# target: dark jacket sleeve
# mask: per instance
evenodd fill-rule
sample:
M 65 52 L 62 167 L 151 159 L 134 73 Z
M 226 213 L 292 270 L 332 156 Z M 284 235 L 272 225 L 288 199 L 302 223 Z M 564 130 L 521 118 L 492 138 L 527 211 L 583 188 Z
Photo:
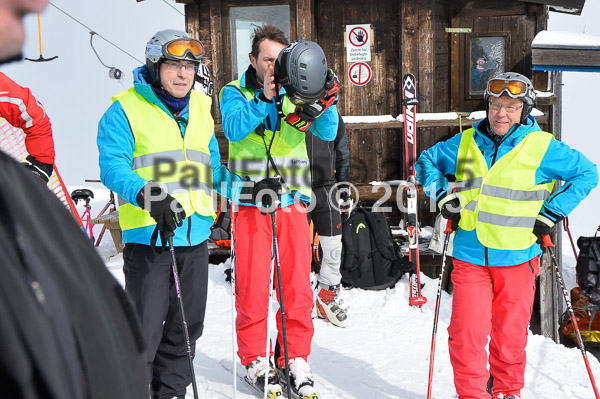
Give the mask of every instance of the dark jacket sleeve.
M 350 155 L 348 147 L 348 139 L 346 133 L 345 125 L 340 114 L 337 135 L 334 141 L 336 153 L 335 169 L 336 181 L 339 182 L 348 182 L 350 179 Z

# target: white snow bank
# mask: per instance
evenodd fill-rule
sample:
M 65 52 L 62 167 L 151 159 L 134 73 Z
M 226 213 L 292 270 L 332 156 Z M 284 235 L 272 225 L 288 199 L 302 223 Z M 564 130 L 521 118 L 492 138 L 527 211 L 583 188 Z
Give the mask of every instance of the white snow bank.
M 344 122 L 349 124 L 354 123 L 371 123 L 390 122 L 396 120 L 390 115 L 368 115 L 364 116 L 343 116 L 342 118 Z
M 532 48 L 553 48 L 576 49 L 583 49 L 596 50 L 600 49 L 600 36 L 596 36 L 569 32 L 563 32 L 543 30 L 536 35 L 532 42 Z

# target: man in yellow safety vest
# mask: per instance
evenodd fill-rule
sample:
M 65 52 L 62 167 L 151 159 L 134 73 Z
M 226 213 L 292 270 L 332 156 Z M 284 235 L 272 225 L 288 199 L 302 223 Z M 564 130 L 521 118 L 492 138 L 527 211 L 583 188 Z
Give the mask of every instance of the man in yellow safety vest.
M 125 245 L 123 254 L 126 288 L 136 307 L 141 320 L 146 344 L 149 380 L 153 398 L 184 398 L 187 386 L 192 382 L 177 296 L 180 288 L 192 350 L 202 333 L 207 299 L 208 263 L 207 239 L 215 217 L 212 198 L 213 189 L 231 199 L 238 190 L 234 188 L 241 179 L 227 170 L 220 162 L 218 144 L 214 134 L 214 123 L 210 113 L 211 98 L 192 89 L 204 50 L 201 42 L 179 30 L 164 30 L 156 33 L 146 45 L 146 64 L 134 70 L 134 87 L 117 95 L 99 123 L 98 142 L 102 183 L 120 195 L 119 217 Z M 181 287 L 175 287 L 171 275 L 172 258 L 168 251 L 154 252 L 156 245 L 164 247 L 172 238 Z
M 583 155 L 542 130 L 530 114 L 535 104 L 535 92 L 529 79 L 519 73 L 507 72 L 489 80 L 484 96 L 488 116 L 469 129 L 423 152 L 416 165 L 418 177 L 431 197 L 435 198 L 443 216 L 459 224 L 454 239 L 452 281 L 454 285 L 451 323 L 448 329 L 450 358 L 453 366 L 455 386 L 459 398 L 490 398 L 486 388 L 490 373 L 493 377 L 492 398 L 518 398 L 523 387 L 526 358 L 525 351 L 541 251 L 538 238 L 547 234 L 597 185 L 598 177 L 596 166 Z M 552 194 L 555 181 L 566 182 Z M 447 175 L 455 175 L 456 183 L 449 185 Z M 492 338 L 489 343 L 489 360 L 486 351 L 488 335 Z

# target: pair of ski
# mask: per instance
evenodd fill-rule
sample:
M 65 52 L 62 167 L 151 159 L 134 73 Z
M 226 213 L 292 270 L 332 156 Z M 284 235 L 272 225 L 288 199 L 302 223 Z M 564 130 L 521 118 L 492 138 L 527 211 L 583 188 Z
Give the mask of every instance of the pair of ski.
M 254 383 L 246 376 L 241 373 L 236 373 L 238 379 L 242 381 L 252 389 L 254 394 L 259 398 L 264 398 L 264 381 L 261 383 Z M 280 384 L 282 388 L 282 391 L 278 391 L 274 393 L 267 394 L 267 398 L 272 399 L 280 399 L 287 398 L 287 387 L 285 379 L 280 377 Z M 316 394 L 311 397 L 304 397 L 300 396 L 298 392 L 292 386 L 290 390 L 291 395 L 291 399 L 318 399 L 318 396 Z M 224 363 L 225 362 L 220 362 L 221 366 L 226 370 L 233 373 L 233 371 L 229 365 Z
M 251 386 L 257 396 L 264 399 L 264 383 L 252 383 L 248 377 L 244 375 L 244 380 L 247 384 Z M 280 384 L 282 388 L 282 391 L 279 391 L 273 394 L 267 394 L 267 398 L 275 399 L 286 398 L 287 396 L 287 386 L 285 378 L 280 378 Z M 302 396 L 292 387 L 290 391 L 291 397 L 290 399 L 318 399 L 318 395 L 314 394 L 309 397 Z
M 419 236 L 418 215 L 417 211 L 418 207 L 416 170 L 415 169 L 417 143 L 416 138 L 417 129 L 416 124 L 416 107 L 418 103 L 416 80 L 413 74 L 408 73 L 403 76 L 402 83 L 402 100 L 404 119 L 405 172 L 407 176 L 407 184 L 406 188 L 407 194 L 407 208 L 406 229 L 408 238 L 409 250 L 409 260 L 412 265 L 409 277 L 410 287 L 410 305 L 414 307 L 421 307 L 427 302 L 427 298 L 421 295 L 419 248 L 418 240 Z

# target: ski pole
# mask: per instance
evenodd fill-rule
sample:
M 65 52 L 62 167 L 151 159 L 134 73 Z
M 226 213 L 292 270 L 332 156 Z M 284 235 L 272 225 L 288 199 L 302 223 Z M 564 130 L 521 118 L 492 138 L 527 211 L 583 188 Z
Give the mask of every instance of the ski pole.
M 237 211 L 233 202 L 231 203 L 231 223 L 230 227 L 231 241 L 231 277 L 232 299 L 232 348 L 233 392 L 233 398 L 237 399 L 237 374 L 236 343 L 237 339 L 236 324 L 236 311 L 235 307 L 236 303 L 236 291 L 235 268 L 236 257 L 235 254 L 235 240 L 234 236 L 235 230 L 235 220 L 237 215 Z
M 432 382 L 435 350 L 437 330 L 441 297 L 442 286 L 445 269 L 447 251 L 449 243 L 449 239 L 452 232 L 452 220 L 448 219 L 445 231 L 444 230 L 445 236 L 442 255 L 442 261 L 438 284 L 433 326 L 431 348 L 430 353 L 429 374 L 427 395 L 427 399 L 431 399 Z
M 568 217 L 565 217 L 563 221 L 563 226 L 565 230 L 568 234 L 571 245 L 574 253 L 575 258 L 576 262 L 578 260 L 578 256 L 572 236 L 569 228 L 569 224 Z
M 181 292 L 175 254 L 174 249 L 173 240 L 172 236 L 168 238 L 169 249 L 171 254 L 172 260 L 172 267 L 175 286 L 181 314 L 182 320 L 182 325 L 184 333 L 186 344 L 186 348 L 189 361 L 190 368 L 192 380 L 192 384 L 194 396 L 194 399 L 198 399 L 198 394 L 195 376 L 189 333 L 187 326 Z
M 567 305 L 567 310 L 573 326 L 577 339 L 586 367 L 594 391 L 596 399 L 600 399 L 600 395 L 597 389 L 594 377 L 590 367 L 583 341 L 580 332 L 577 321 L 575 317 L 571 302 L 568 296 L 566 288 L 560 272 L 556 258 L 553 249 L 554 245 L 549 235 L 543 235 L 542 238 L 544 246 L 550 255 L 552 259 L 557 278 L 561 287 L 565 301 Z
M 267 395 L 268 381 L 270 365 L 270 359 L 271 341 L 270 336 L 271 324 L 270 320 L 271 310 L 271 300 L 273 296 L 274 284 L 274 279 L 275 257 L 273 252 L 271 259 L 270 268 L 269 289 L 269 293 L 267 305 L 267 329 L 265 355 L 268 364 L 265 368 L 264 375 L 263 399 L 267 399 Z
M 281 270 L 280 264 L 276 230 L 275 214 L 276 212 L 271 213 L 273 236 L 273 245 L 275 260 L 279 298 L 280 309 L 282 321 L 282 331 L 284 347 L 285 371 L 285 375 L 287 386 L 287 397 L 291 399 L 291 392 L 289 368 L 289 358 L 287 340 L 287 336 L 285 314 L 283 295 L 282 291 Z

